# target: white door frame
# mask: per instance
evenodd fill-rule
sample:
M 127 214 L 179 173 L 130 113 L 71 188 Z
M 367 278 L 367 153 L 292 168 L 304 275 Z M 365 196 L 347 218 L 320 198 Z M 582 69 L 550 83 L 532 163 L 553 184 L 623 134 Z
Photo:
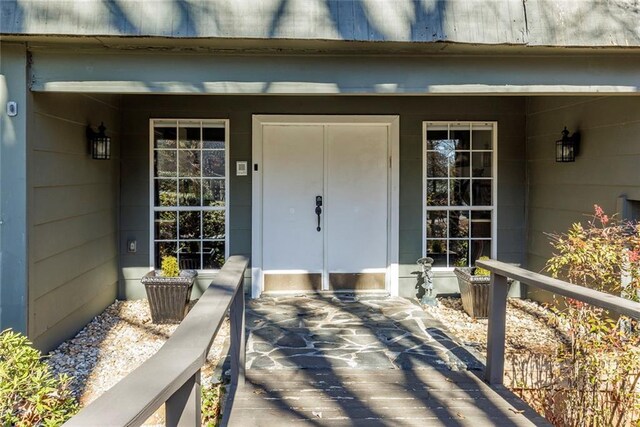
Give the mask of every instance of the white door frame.
M 386 289 L 393 297 L 398 295 L 399 272 L 398 268 L 399 256 L 399 115 L 252 115 L 252 255 L 251 259 L 252 285 L 252 298 L 259 297 L 263 289 L 262 250 L 263 246 L 262 235 L 263 161 L 263 126 L 267 125 L 336 124 L 356 124 L 386 126 L 388 130 L 389 149 L 388 150 L 390 170 L 388 184 L 388 205 L 387 250 Z

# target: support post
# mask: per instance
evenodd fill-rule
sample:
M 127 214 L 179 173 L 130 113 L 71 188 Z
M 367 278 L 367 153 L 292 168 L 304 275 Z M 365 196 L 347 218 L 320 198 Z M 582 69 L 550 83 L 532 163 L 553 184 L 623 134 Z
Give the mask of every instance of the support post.
M 231 384 L 232 388 L 244 385 L 245 381 L 245 308 L 244 293 L 242 285 L 237 291 L 231 306 L 230 317 L 230 336 L 231 376 Z
M 34 329 L 33 301 L 27 290 L 29 278 L 28 274 L 30 255 L 28 248 L 31 224 L 28 220 L 29 192 L 27 173 L 31 146 L 27 135 L 34 127 L 35 120 L 32 116 L 32 95 L 29 89 L 30 77 L 30 57 L 25 43 L 8 43 L 1 41 L 0 46 L 2 59 L 0 61 L 0 285 L 0 331 L 9 328 L 29 335 L 29 326 Z M 8 112 L 8 102 L 14 102 L 17 109 L 14 116 Z M 28 320 L 28 313 L 32 314 L 30 326 Z
M 193 376 L 168 399 L 165 405 L 165 412 L 166 426 L 171 427 L 196 427 L 201 425 L 201 373 L 199 369 Z
M 489 299 L 488 334 L 487 349 L 487 363 L 485 373 L 485 381 L 493 385 L 503 385 L 504 369 L 505 339 L 506 313 L 506 306 L 508 290 L 509 290 L 507 277 L 491 272 L 491 283 Z

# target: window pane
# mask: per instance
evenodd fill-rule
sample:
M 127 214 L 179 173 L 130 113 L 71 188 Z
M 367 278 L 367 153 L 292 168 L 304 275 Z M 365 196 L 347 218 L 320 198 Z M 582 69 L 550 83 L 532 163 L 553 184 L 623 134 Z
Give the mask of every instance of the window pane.
M 466 179 L 459 179 L 457 180 L 451 180 L 451 194 L 450 205 L 455 206 L 466 206 L 470 205 L 470 180 Z
M 491 257 L 491 240 L 471 240 L 471 255 L 472 265 L 475 265 L 476 260 L 483 256 Z
M 225 210 L 217 210 L 215 211 L 205 211 L 203 214 L 203 224 L 204 230 L 203 237 L 206 239 L 225 239 Z
M 179 168 L 179 176 L 184 177 L 200 177 L 201 173 L 201 168 L 200 166 L 201 162 L 200 155 L 201 151 L 197 150 L 178 150 Z
M 438 180 L 432 179 L 427 182 L 426 196 L 427 200 L 426 199 L 427 206 L 447 206 L 448 194 L 447 187 L 449 180 Z
M 180 242 L 179 259 L 179 265 L 180 269 L 201 269 L 201 261 L 200 263 L 201 255 L 201 242 Z
M 154 148 L 176 148 L 176 140 L 177 140 L 175 127 L 155 127 L 154 130 Z
M 225 179 L 203 179 L 203 206 L 224 206 L 225 198 Z
M 210 151 L 203 151 L 203 159 L 204 171 L 203 176 L 208 177 L 225 177 L 225 151 L 220 150 Z
M 427 152 L 427 177 L 442 177 L 446 178 L 448 176 L 449 162 L 449 158 L 447 155 L 440 152 Z
M 218 128 L 203 128 L 203 148 L 208 149 L 225 149 L 225 129 L 222 127 Z
M 179 127 L 179 148 L 192 148 L 196 149 L 200 148 L 200 142 L 201 138 L 200 133 L 200 129 L 199 125 L 196 127 Z
M 226 231 L 226 211 L 225 207 L 226 175 L 225 171 L 226 151 L 226 130 L 223 124 L 211 121 L 205 127 L 202 120 L 184 120 L 154 120 L 154 148 L 153 153 L 154 193 L 155 207 L 167 207 L 171 210 L 153 211 L 154 260 L 159 267 L 162 256 L 170 255 L 177 256 L 180 268 L 185 269 L 220 268 L 224 262 Z M 194 207 L 195 211 L 177 211 L 175 207 Z M 211 207 L 220 208 L 214 211 L 203 210 Z
M 179 239 L 201 239 L 200 225 L 201 213 L 197 211 L 191 211 L 187 212 L 179 212 Z
M 201 206 L 201 179 L 179 179 L 179 198 L 180 206 Z
M 472 155 L 472 169 L 474 177 L 492 177 L 492 153 L 488 152 L 474 152 Z
M 472 146 L 473 150 L 492 150 L 492 130 L 473 130 L 472 135 Z
M 176 151 L 170 150 L 155 150 L 155 169 L 154 173 L 156 177 L 173 177 L 177 176 L 177 170 Z
M 434 258 L 436 267 L 472 266 L 477 257 L 491 254 L 492 225 L 492 207 L 495 202 L 493 194 L 493 169 L 496 161 L 493 157 L 493 146 L 494 126 L 486 123 L 454 122 L 447 124 L 427 123 L 425 162 L 426 161 L 425 208 L 438 210 L 426 210 L 425 236 L 428 256 Z M 481 206 L 481 211 L 471 210 Z M 444 168 L 448 169 L 445 175 Z
M 490 206 L 492 203 L 492 196 L 491 192 L 492 188 L 492 180 L 488 179 L 475 179 L 472 184 L 473 200 L 474 206 Z
M 176 256 L 177 246 L 176 242 L 156 242 L 154 250 L 155 258 L 155 268 L 160 268 L 161 264 L 162 258 L 166 256 Z
M 427 240 L 427 256 L 428 256 L 434 259 L 433 267 L 447 267 L 447 257 L 446 252 L 447 244 L 445 240 Z
M 491 211 L 472 211 L 471 215 L 471 237 L 491 238 Z
M 448 139 L 448 132 L 445 128 L 445 130 L 427 130 L 427 150 L 447 150 L 451 143 Z
M 450 267 L 465 267 L 469 265 L 469 240 L 449 240 L 449 261 Z
M 447 238 L 447 211 L 427 211 L 427 228 L 426 226 L 427 234 L 427 238 Z
M 177 219 L 176 212 L 172 211 L 162 211 L 160 212 L 155 212 L 155 239 L 162 240 L 177 240 Z
M 221 268 L 224 263 L 225 259 L 225 242 L 221 241 L 217 242 L 210 242 L 207 241 L 203 242 L 204 252 L 204 269 L 217 269 Z
M 468 126 L 464 126 L 467 128 L 463 130 L 461 129 L 451 129 L 450 135 L 450 139 L 454 141 L 456 151 L 457 150 L 470 150 L 470 131 L 468 130 Z
M 454 177 L 470 177 L 470 163 L 469 152 L 455 152 L 455 161 L 452 167 L 451 176 Z
M 469 237 L 469 211 L 459 211 L 449 211 L 449 237 Z
M 177 197 L 176 180 L 172 179 L 160 179 L 156 180 L 154 200 L 155 206 L 177 206 Z

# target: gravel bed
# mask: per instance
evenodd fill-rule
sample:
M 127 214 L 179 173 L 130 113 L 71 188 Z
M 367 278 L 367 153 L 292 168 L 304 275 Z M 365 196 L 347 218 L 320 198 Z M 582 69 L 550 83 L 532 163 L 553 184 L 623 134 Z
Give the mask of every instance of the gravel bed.
M 507 355 L 520 355 L 524 353 L 552 355 L 561 347 L 569 343 L 569 338 L 560 326 L 562 321 L 548 309 L 533 301 L 510 298 L 507 305 L 506 324 L 506 336 L 505 351 Z M 486 351 L 488 319 L 473 319 L 467 315 L 462 306 L 461 298 L 446 298 L 438 298 L 438 306 L 423 306 L 426 310 L 439 320 L 457 337 L 466 345 L 475 349 L 483 355 Z
M 178 325 L 156 325 L 152 323 L 147 300 L 131 301 L 117 301 L 95 318 L 73 338 L 65 342 L 49 354 L 47 361 L 55 373 L 64 373 L 73 377 L 72 389 L 81 406 L 85 406 L 111 387 L 155 353 L 166 342 Z M 507 358 L 529 354 L 553 355 L 560 346 L 566 345 L 568 338 L 559 325 L 559 319 L 549 310 L 537 303 L 528 300 L 510 299 L 507 308 L 506 352 Z M 482 354 L 486 352 L 487 319 L 471 319 L 464 311 L 460 298 L 439 298 L 437 307 L 424 306 L 425 310 L 443 323 L 461 342 Z M 202 383 L 205 387 L 218 382 L 211 374 L 220 359 L 225 340 L 229 338 L 229 322 L 226 318 L 211 348 L 207 363 L 202 372 Z M 160 414 L 152 422 L 162 422 Z
M 81 406 L 85 406 L 114 385 L 159 350 L 179 325 L 157 325 L 152 323 L 147 299 L 134 301 L 116 301 L 101 314 L 95 318 L 73 338 L 66 341 L 50 353 L 47 362 L 57 374 L 64 373 L 73 377 L 72 389 Z M 221 356 L 224 341 L 229 335 L 229 322 L 226 318 L 209 352 L 207 363 L 202 371 L 202 383 L 205 387 L 211 384 L 213 371 Z

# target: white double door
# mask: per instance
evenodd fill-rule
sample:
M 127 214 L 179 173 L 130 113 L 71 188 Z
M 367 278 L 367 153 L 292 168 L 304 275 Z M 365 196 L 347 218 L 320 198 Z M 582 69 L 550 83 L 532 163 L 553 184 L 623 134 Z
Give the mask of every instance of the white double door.
M 257 165 L 261 170 L 261 212 L 253 212 L 261 217 L 261 246 L 256 264 L 261 266 L 261 291 L 383 289 L 387 288 L 389 260 L 390 209 L 391 131 L 389 123 L 313 123 L 291 122 L 270 123 L 267 116 L 256 116 L 264 119 L 253 127 L 261 141 L 254 141 L 254 153 L 262 157 Z

